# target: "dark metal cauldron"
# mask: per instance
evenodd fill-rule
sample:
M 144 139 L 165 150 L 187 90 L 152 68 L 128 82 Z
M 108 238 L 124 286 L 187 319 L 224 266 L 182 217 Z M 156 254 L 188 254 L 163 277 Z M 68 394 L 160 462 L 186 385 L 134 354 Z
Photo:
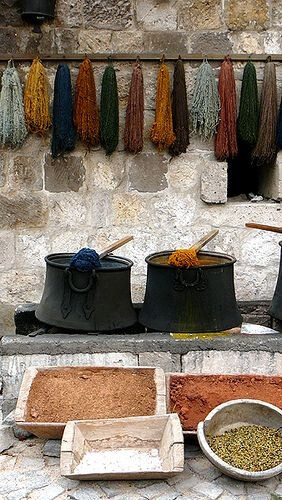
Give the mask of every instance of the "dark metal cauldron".
M 24 20 L 33 23 L 40 23 L 48 19 L 54 19 L 55 4 L 55 0 L 22 0 L 22 11 L 21 15 Z
M 165 264 L 171 251 L 151 254 L 145 259 L 148 265 L 146 290 L 144 302 L 139 318 L 140 323 L 155 330 L 169 332 L 186 332 L 191 333 L 223 331 L 238 326 L 243 322 L 237 306 L 234 287 L 234 264 L 237 260 L 229 255 L 211 252 L 199 252 L 200 263 L 210 264 L 187 269 L 175 267 Z
M 280 241 L 279 244 L 281 247 L 280 267 L 275 290 L 271 305 L 269 312 L 270 315 L 276 319 L 282 321 L 282 241 Z
M 44 289 L 41 301 L 35 313 L 38 320 L 50 325 L 69 329 L 91 331 L 106 331 L 124 328 L 133 325 L 136 321 L 136 314 L 131 301 L 130 282 L 130 273 L 133 263 L 129 259 L 111 256 L 106 257 L 101 260 L 102 267 L 89 272 L 81 272 L 69 267 L 70 258 L 75 254 L 64 253 L 48 255 L 45 259 L 46 263 L 46 276 Z

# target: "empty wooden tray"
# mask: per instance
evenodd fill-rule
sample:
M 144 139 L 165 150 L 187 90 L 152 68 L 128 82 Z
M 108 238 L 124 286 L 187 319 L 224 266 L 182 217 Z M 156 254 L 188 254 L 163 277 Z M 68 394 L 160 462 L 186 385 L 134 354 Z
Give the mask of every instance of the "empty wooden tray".
M 183 471 L 184 461 L 184 455 L 183 434 L 179 418 L 176 414 L 157 416 L 135 417 L 116 419 L 110 419 L 67 422 L 63 436 L 61 450 L 61 474 L 71 479 L 86 480 L 161 478 L 172 476 Z
M 106 367 L 84 366 L 66 366 L 62 367 L 31 367 L 27 369 L 24 375 L 20 391 L 15 414 L 15 420 L 18 426 L 42 438 L 61 439 L 67 421 L 126 417 L 133 416 L 166 414 L 166 397 L 165 376 L 163 370 L 159 368 L 141 367 Z

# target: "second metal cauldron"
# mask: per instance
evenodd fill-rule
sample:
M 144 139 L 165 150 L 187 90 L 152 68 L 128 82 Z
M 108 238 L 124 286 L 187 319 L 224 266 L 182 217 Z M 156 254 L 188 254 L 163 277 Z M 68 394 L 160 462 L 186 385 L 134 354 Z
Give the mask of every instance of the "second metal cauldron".
M 281 252 L 280 263 L 279 272 L 278 276 L 275 290 L 271 305 L 269 312 L 271 316 L 278 320 L 282 321 L 282 242 L 281 240 L 279 244 L 281 247 Z
M 177 268 L 166 264 L 170 251 L 151 254 L 145 259 L 148 265 L 146 293 L 142 310 L 138 320 L 144 325 L 155 330 L 169 332 L 185 332 L 192 333 L 221 331 L 240 326 L 242 319 L 237 306 L 234 287 L 234 269 L 235 258 L 224 254 L 212 252 L 199 252 L 200 259 L 203 264 L 198 267 L 184 268 Z

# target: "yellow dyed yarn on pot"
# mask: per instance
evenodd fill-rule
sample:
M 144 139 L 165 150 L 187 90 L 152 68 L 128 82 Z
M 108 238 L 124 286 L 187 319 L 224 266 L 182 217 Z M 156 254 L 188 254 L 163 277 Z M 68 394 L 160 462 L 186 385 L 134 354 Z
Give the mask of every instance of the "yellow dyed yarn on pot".
M 156 104 L 155 119 L 150 134 L 150 139 L 157 147 L 160 152 L 173 144 L 176 138 L 173 130 L 172 111 L 170 93 L 170 83 L 168 67 L 163 63 L 162 63 L 159 70 L 157 82 L 157 89 Z
M 51 120 L 49 108 L 48 83 L 45 70 L 42 64 L 38 58 L 33 60 L 33 61 L 29 71 L 24 94 L 24 106 L 26 122 L 29 130 L 32 132 L 42 135 L 47 131 L 51 124 Z
M 175 251 L 170 255 L 168 259 L 168 263 L 176 267 L 184 267 L 186 268 L 199 265 L 200 263 L 198 259 L 196 251 L 192 249 L 180 249 Z

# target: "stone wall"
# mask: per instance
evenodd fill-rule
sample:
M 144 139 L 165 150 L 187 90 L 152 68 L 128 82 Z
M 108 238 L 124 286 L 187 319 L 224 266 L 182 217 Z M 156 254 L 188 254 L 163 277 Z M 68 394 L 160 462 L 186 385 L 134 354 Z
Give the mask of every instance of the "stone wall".
M 44 275 L 44 256 L 50 252 L 75 251 L 86 244 L 100 250 L 107 242 L 131 233 L 135 239 L 118 253 L 134 260 L 132 283 L 134 300 L 142 300 L 146 272 L 144 257 L 151 252 L 190 244 L 198 237 L 213 227 L 220 227 L 220 235 L 209 245 L 209 249 L 234 254 L 237 258 L 235 276 L 237 295 L 240 300 L 271 299 L 276 279 L 279 256 L 279 235 L 243 229 L 247 220 L 282 226 L 281 204 L 270 201 L 254 204 L 238 199 L 226 200 L 227 165 L 213 160 L 213 143 L 203 143 L 193 136 L 187 153 L 173 160 L 166 154 L 158 154 L 148 139 L 148 134 L 154 115 L 157 63 L 147 62 L 143 64 L 145 85 L 145 144 L 143 152 L 136 156 L 124 154 L 122 139 L 117 150 L 109 159 L 99 147 L 88 154 L 80 144 L 69 156 L 53 162 L 50 156 L 49 136 L 43 139 L 30 135 L 21 151 L 1 150 L 0 162 L 0 319 L 7 329 L 12 327 L 12 312 L 17 303 L 40 300 Z M 185 55 L 192 52 L 245 53 L 280 53 L 282 40 L 281 21 L 282 2 L 275 0 L 247 0 L 242 8 L 236 0 L 182 0 L 123 0 L 119 1 L 85 0 L 57 0 L 57 13 L 55 22 L 43 25 L 41 34 L 33 33 L 30 27 L 22 23 L 19 13 L 19 1 L 1 0 L 0 25 L 0 52 L 17 54 L 114 53 L 172 53 Z M 127 61 L 116 63 L 120 105 L 121 140 L 132 65 Z M 282 190 L 282 169 L 277 165 L 273 172 L 268 173 L 266 195 L 280 198 Z M 199 63 L 185 62 L 189 102 L 192 94 L 195 74 Z M 104 62 L 96 62 L 94 66 L 97 89 L 99 94 Z M 51 94 L 53 87 L 56 63 L 46 62 Z M 236 62 L 235 71 L 238 93 L 244 65 Z M 22 82 L 26 76 L 29 64 L 21 61 L 18 65 Z M 282 84 L 282 65 L 276 64 L 280 98 Z M 77 76 L 79 61 L 70 64 L 73 84 Z M 260 88 L 263 75 L 263 63 L 256 63 Z M 219 61 L 212 64 L 218 75 Z

